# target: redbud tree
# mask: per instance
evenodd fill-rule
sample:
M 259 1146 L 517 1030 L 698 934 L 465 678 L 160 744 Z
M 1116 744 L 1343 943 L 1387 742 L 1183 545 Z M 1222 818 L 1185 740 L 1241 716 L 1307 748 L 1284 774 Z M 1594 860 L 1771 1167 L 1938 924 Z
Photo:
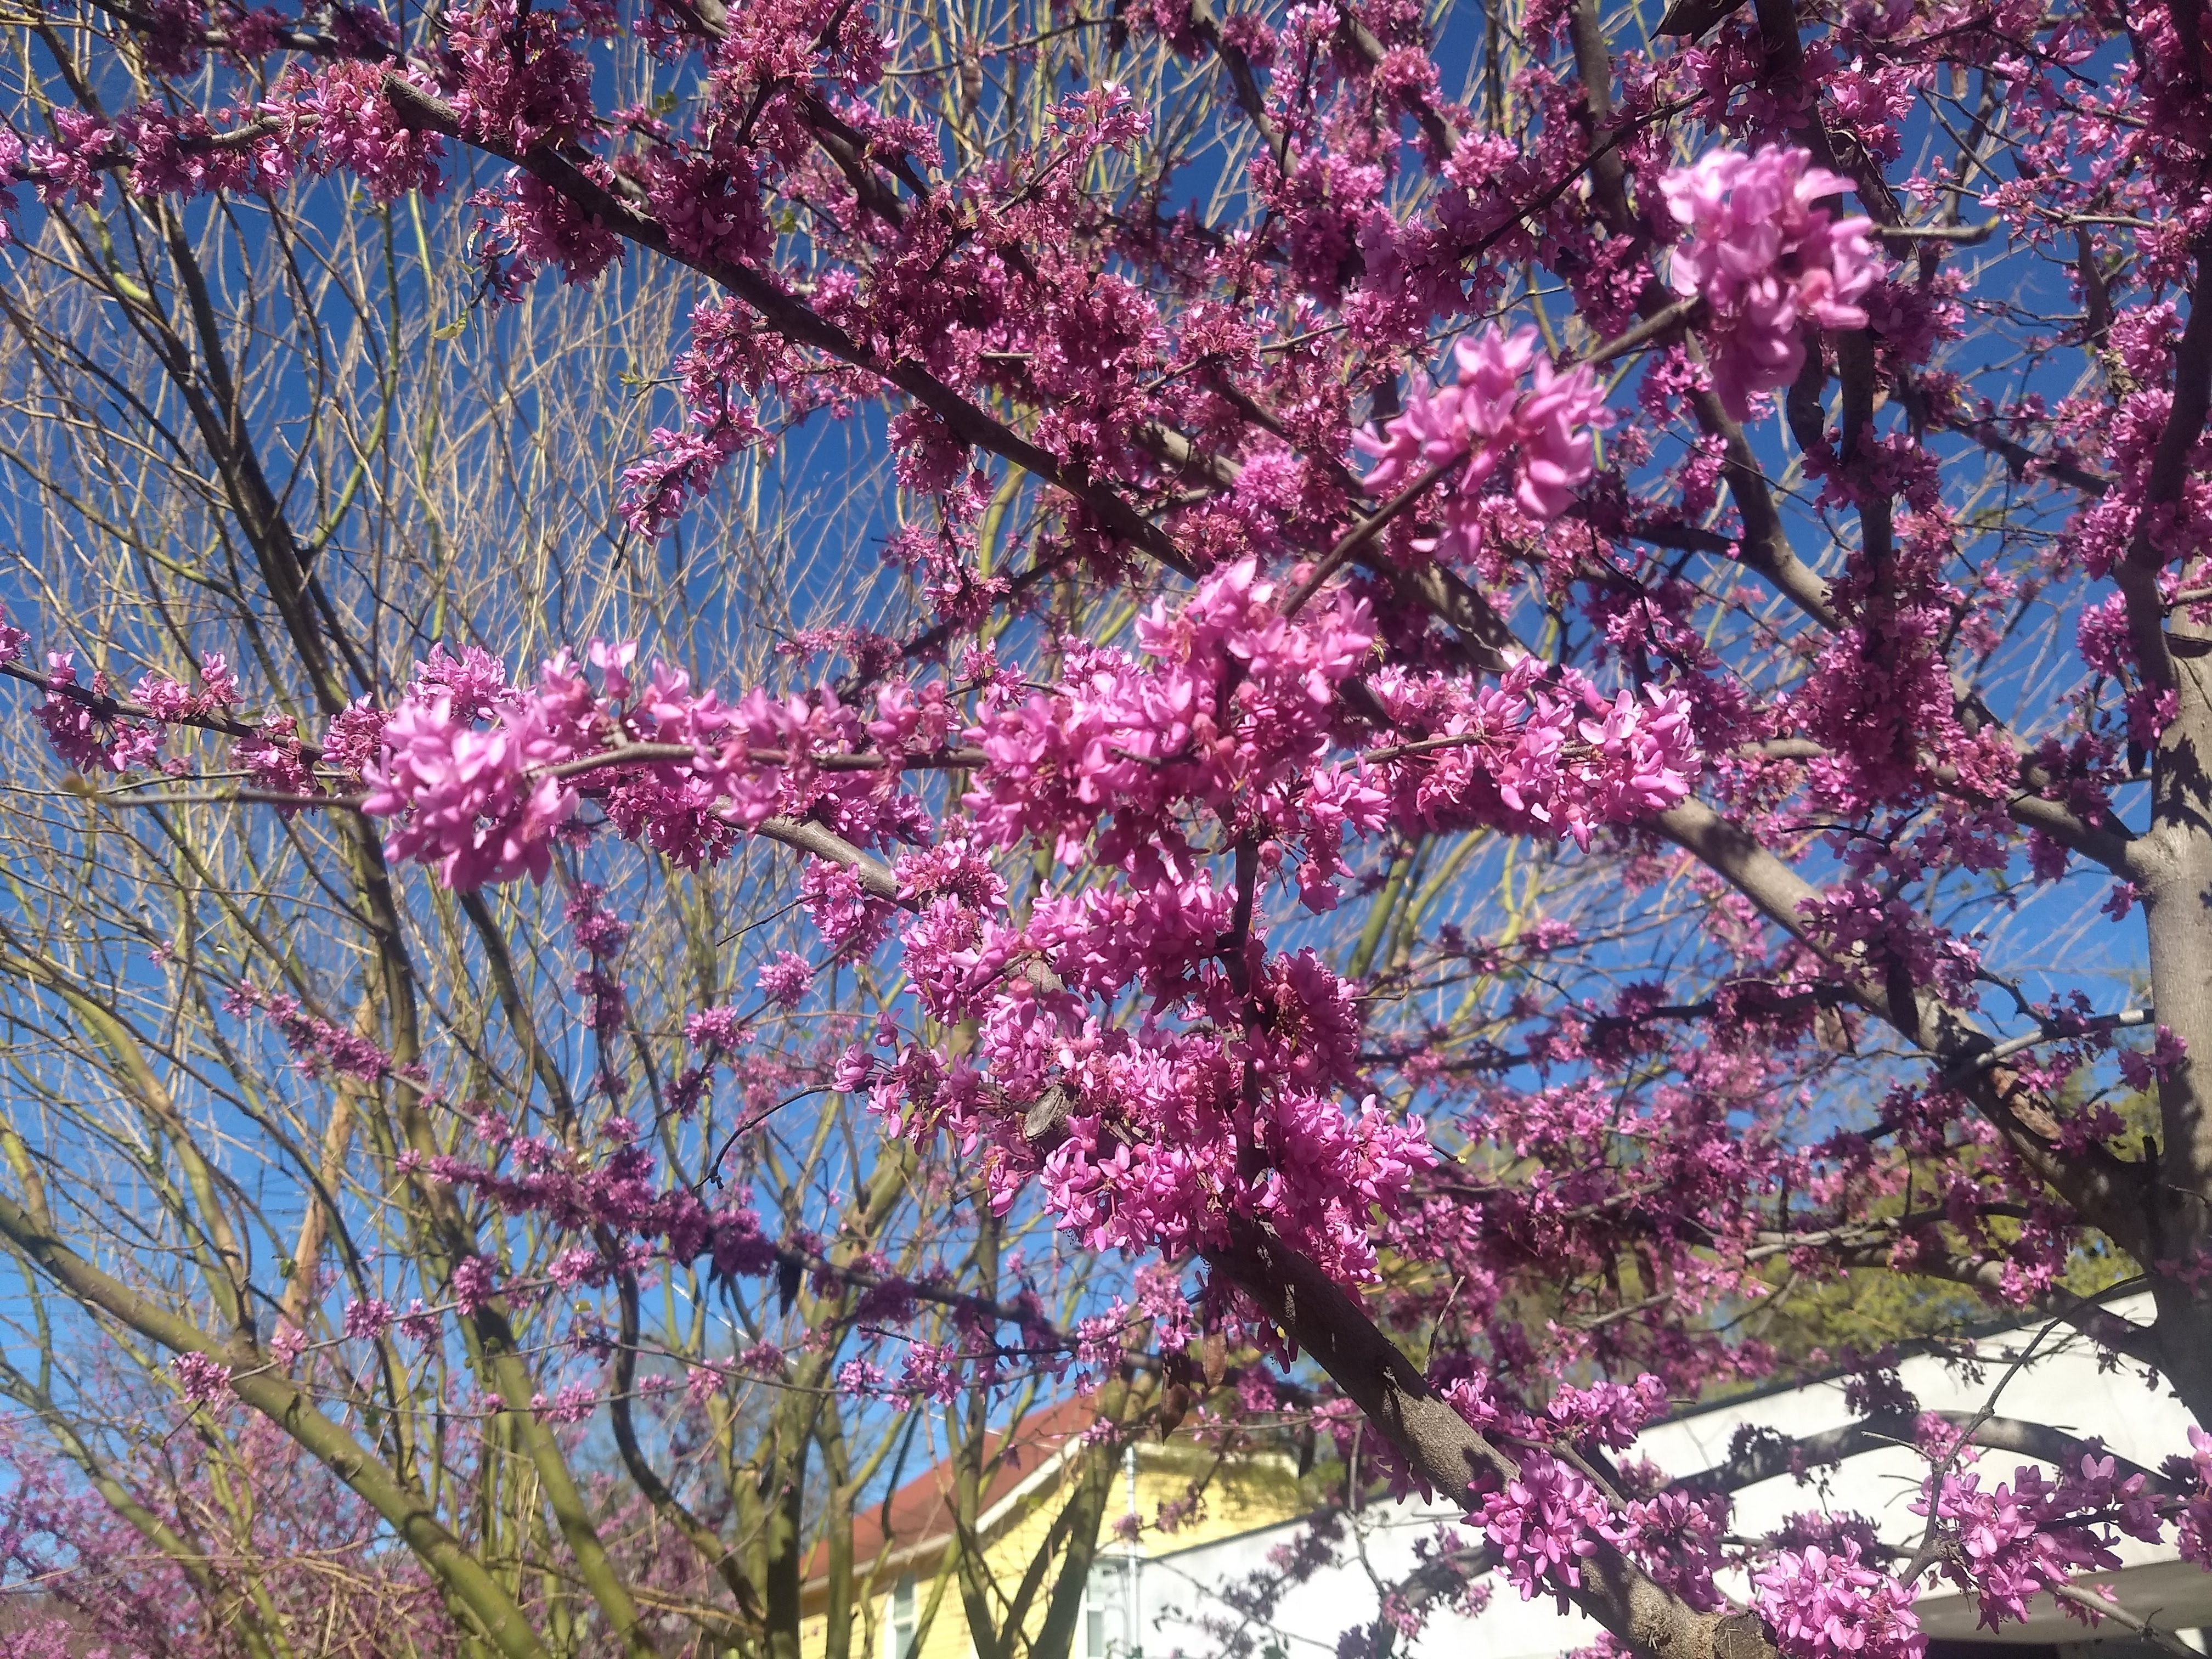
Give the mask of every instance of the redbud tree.
M 2212 702 L 2204 428 L 2212 392 L 2212 63 L 2197 0 L 2117 9 L 1920 3 L 1409 5 L 874 8 L 860 0 L 452 4 L 430 13 L 104 1 L 21 21 L 15 258 L 98 282 L 176 390 L 133 418 L 192 424 L 226 526 L 202 572 L 289 644 L 286 662 L 162 613 L 164 659 L 116 658 L 28 579 L 9 640 L 23 741 L 78 804 L 88 862 L 131 813 L 219 811 L 241 837 L 327 836 L 351 884 L 319 901 L 363 939 L 358 1018 L 235 971 L 202 1029 L 257 1030 L 399 1103 L 369 1185 L 420 1208 L 416 1261 L 503 1423 L 542 1424 L 497 1386 L 517 1275 L 492 1219 L 528 1216 L 562 1291 L 635 1273 L 772 1278 L 795 1249 L 842 1293 L 903 1266 L 779 1237 L 698 1118 L 743 1032 L 713 973 L 656 1005 L 699 1056 L 641 1096 L 653 1034 L 625 1046 L 624 905 L 735 869 L 784 870 L 807 927 L 753 979 L 767 1003 L 829 1015 L 819 1086 L 870 1121 L 854 1170 L 954 1172 L 978 1241 L 1024 1217 L 1129 1279 L 1063 1322 L 994 1297 L 959 1304 L 969 1335 L 834 1381 L 918 1400 L 1011 1347 L 1050 1358 L 1064 1387 L 1155 1378 L 1164 1407 L 1238 1373 L 1222 1411 L 1305 1413 L 1468 1512 L 1480 1560 L 1661 1659 L 1918 1650 L 1914 1595 L 1947 1575 L 2001 1623 L 2136 1536 L 2210 1562 L 2212 1441 L 2141 1470 L 2075 1442 L 1991 1491 L 1954 1426 L 1870 1387 L 1870 1411 L 1928 1450 L 1923 1545 L 1900 1553 L 1847 1519 L 1765 1540 L 1730 1534 L 1725 1487 L 1617 1462 L 1635 1426 L 1676 1400 L 1790 1364 L 1746 1311 L 1848 1273 L 1897 1274 L 2080 1328 L 2212 1421 L 2212 1146 L 2195 1068 L 2212 1042 Z M 493 650 L 422 610 L 386 611 L 374 563 L 337 560 L 349 468 L 398 479 L 384 437 L 249 465 L 230 434 L 336 387 L 246 396 L 193 339 L 252 306 L 203 282 L 130 276 L 140 238 L 250 243 L 273 206 L 319 188 L 316 238 L 464 229 L 482 330 L 509 337 L 560 283 L 688 307 L 681 339 L 617 382 L 656 422 L 611 478 L 586 476 L 594 445 L 483 481 L 520 525 L 544 491 L 609 496 L 517 568 L 585 542 L 678 571 L 659 605 L 614 580 Z M 246 1316 L 196 1323 L 149 1303 L 76 1243 L 21 1131 L 0 1228 L 41 1284 L 171 1352 L 188 1397 L 267 1414 L 339 1473 L 507 1652 L 544 1640 L 397 1482 L 354 1475 L 353 1429 L 293 1380 L 305 1351 Z M 592 1060 L 579 1091 L 526 1036 L 506 1071 L 401 1015 L 422 922 L 501 904 L 580 951 L 570 1036 Z M 750 673 L 701 647 L 759 568 L 695 521 L 830 431 L 890 469 L 870 512 L 793 526 L 792 573 L 848 598 Z M 2102 1001 L 2038 951 L 2076 889 L 2092 890 L 2144 993 Z M 620 1568 L 555 1505 L 605 1621 L 650 1648 Z M 2154 1316 L 2123 1322 L 2083 1294 L 2115 1279 L 2149 1291 Z M 312 258 L 272 241 L 313 305 L 336 303 Z M 636 1332 L 603 1339 L 617 1398 Z M 224 894 L 247 917 L 280 896 L 249 880 Z

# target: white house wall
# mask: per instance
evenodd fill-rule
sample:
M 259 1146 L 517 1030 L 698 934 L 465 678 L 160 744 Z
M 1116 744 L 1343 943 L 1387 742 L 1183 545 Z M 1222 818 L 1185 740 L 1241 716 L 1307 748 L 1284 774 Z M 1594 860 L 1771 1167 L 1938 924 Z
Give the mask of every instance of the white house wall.
M 2100 1370 L 2092 1344 L 2069 1331 L 2032 1326 L 1981 1340 L 1978 1380 L 1929 1354 L 1905 1358 L 1897 1369 L 1923 1410 L 1983 1411 L 2103 1439 L 2111 1449 L 2150 1469 L 2186 1449 L 2190 1418 L 2166 1389 L 2149 1385 L 2136 1366 Z M 1336 1653 L 1340 1633 L 1375 1619 L 1379 1589 L 1402 1580 L 1418 1565 L 1415 1541 L 1459 1515 L 1456 1509 L 1412 1502 L 1370 1508 L 1334 1563 L 1285 1596 L 1266 1631 L 1254 1631 L 1255 1653 L 1274 1645 L 1285 1659 L 1317 1659 Z M 1219 1593 L 1268 1568 L 1268 1554 L 1300 1534 L 1293 1523 L 1157 1557 L 1145 1565 L 1142 1599 L 1146 1659 L 1201 1659 L 1220 1647 L 1201 1620 L 1234 1618 Z M 1908 1449 L 1885 1449 L 1860 1455 L 1803 1486 L 1784 1474 L 1736 1493 L 1735 1529 L 1760 1534 L 1795 1513 L 1855 1511 L 1874 1519 L 1886 1540 L 1911 1547 L 1923 1522 L 1910 1510 L 1927 1465 Z M 1855 1423 L 1839 1380 L 1747 1397 L 1656 1424 L 1640 1437 L 1635 1451 L 1679 1478 L 1724 1463 L 1738 1427 L 1752 1424 L 1793 1439 Z M 1510 1585 L 1494 1582 L 1489 1607 L 1472 1620 L 1441 1613 L 1425 1628 L 1415 1652 L 1498 1659 L 1548 1659 L 1593 1641 L 1597 1627 L 1577 1614 L 1561 1615 L 1549 1599 L 1524 1602 Z M 2119 1541 L 2123 1570 L 2112 1579 L 2124 1607 L 2170 1631 L 2212 1625 L 2212 1575 L 2178 1560 L 2172 1547 Z M 1947 1584 L 1917 1604 L 1923 1626 L 1931 1637 L 2070 1645 L 2092 1635 L 2041 1597 L 2027 1625 L 1978 1632 L 1978 1610 Z M 1978 1467 L 1985 1488 L 2006 1481 L 2026 1459 L 2014 1453 L 1983 1451 Z M 2122 1316 L 2148 1317 L 2148 1303 L 2113 1304 Z

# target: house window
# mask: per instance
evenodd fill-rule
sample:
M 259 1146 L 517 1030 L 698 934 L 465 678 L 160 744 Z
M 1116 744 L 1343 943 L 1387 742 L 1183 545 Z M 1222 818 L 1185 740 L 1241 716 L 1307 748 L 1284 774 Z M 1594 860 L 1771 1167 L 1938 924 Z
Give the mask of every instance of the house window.
M 1121 1559 L 1095 1561 L 1090 1571 L 1085 1594 L 1082 1659 L 1134 1659 L 1136 1646 L 1132 1628 L 1128 1591 L 1130 1563 Z
M 912 1659 L 916 1628 L 916 1597 L 915 1583 L 911 1577 L 902 1577 L 896 1583 L 891 1600 L 891 1613 L 890 1626 L 889 1659 Z

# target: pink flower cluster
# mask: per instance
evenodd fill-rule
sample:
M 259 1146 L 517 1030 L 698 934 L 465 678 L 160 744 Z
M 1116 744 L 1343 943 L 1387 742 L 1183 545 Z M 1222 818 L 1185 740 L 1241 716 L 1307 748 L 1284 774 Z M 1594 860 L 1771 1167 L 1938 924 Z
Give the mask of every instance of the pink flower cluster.
M 157 738 L 143 726 L 99 718 L 82 696 L 70 696 L 68 690 L 77 684 L 76 657 L 63 649 L 46 652 L 46 701 L 38 705 L 38 723 L 46 734 L 46 744 L 67 767 L 78 772 L 117 772 L 131 764 L 142 749 L 150 750 Z M 94 678 L 92 690 L 101 690 L 99 676 Z
M 1932 985 L 1951 998 L 1970 1004 L 1977 995 L 1974 977 L 1981 959 L 1972 944 L 1935 929 L 1908 902 L 1886 896 L 1870 881 L 1849 882 L 1802 902 L 1801 914 L 1827 950 L 1839 957 L 1855 957 L 1885 970 L 1893 962 L 1909 972 L 1916 983 Z
M 1704 298 L 1714 387 L 1726 410 L 1739 421 L 1747 417 L 1752 396 L 1790 384 L 1803 362 L 1802 323 L 1833 329 L 1865 327 L 1868 315 L 1858 303 L 1881 275 L 1881 264 L 1866 236 L 1872 222 L 1863 216 L 1834 219 L 1818 203 L 1850 189 L 1850 181 L 1811 163 L 1808 151 L 1769 144 L 1749 155 L 1724 149 L 1666 173 L 1660 185 L 1670 214 L 1691 234 L 1673 252 L 1669 276 L 1677 294 Z
M 1859 1544 L 1846 1538 L 1830 1548 L 1784 1549 L 1753 1576 L 1757 1608 L 1795 1659 L 1917 1659 L 1927 1645 L 1912 1608 L 1913 1589 L 1862 1563 Z
M 813 969 L 807 959 L 790 951 L 780 951 L 775 961 L 762 967 L 757 975 L 757 988 L 770 1002 L 787 1007 L 794 1006 L 804 999 L 812 981 Z
M 246 771 L 248 783 L 254 787 L 302 799 L 321 793 L 313 778 L 291 715 L 273 715 L 264 721 L 259 730 L 240 738 L 233 745 L 233 761 Z M 280 813 L 288 817 L 298 809 L 289 805 L 278 807 Z
M 2212 1570 L 2212 1434 L 2193 1425 L 2187 1433 L 2191 1449 L 2188 1457 L 2173 1459 L 2168 1472 L 2188 1479 L 2194 1484 L 2177 1522 L 2177 1547 L 2182 1559 Z
M 242 981 L 225 997 L 224 1011 L 236 1017 L 257 1013 L 275 1025 L 303 1069 L 372 1081 L 388 1076 L 394 1069 L 393 1059 L 369 1038 L 341 1027 L 307 1010 L 297 998 L 287 993 L 267 993 L 250 981 Z
M 1018 702 L 995 693 L 971 735 L 989 761 L 967 803 L 986 837 L 1006 847 L 1031 837 L 1071 863 L 1082 856 L 1126 867 L 1142 882 L 1185 868 L 1191 855 L 1194 808 L 1237 834 L 1302 844 L 1308 858 L 1299 880 L 1311 900 L 1340 867 L 1341 830 L 1377 830 L 1386 801 L 1374 784 L 1324 760 L 1341 722 L 1337 689 L 1367 666 L 1375 636 L 1365 605 L 1349 598 L 1319 601 L 1291 620 L 1279 614 L 1276 589 L 1248 560 L 1208 577 L 1179 609 L 1158 602 L 1136 623 L 1136 641 L 1147 659 L 1090 647 L 1071 656 L 1059 686 Z
M 621 1030 L 629 1012 L 627 994 L 614 963 L 627 945 L 630 927 L 605 906 L 604 891 L 593 883 L 578 883 L 562 908 L 573 939 L 586 953 L 587 965 L 572 976 L 571 988 L 585 1002 L 584 1024 L 599 1040 L 601 1061 L 605 1061 L 605 1043 Z M 623 1085 L 604 1066 L 594 1079 L 594 1086 L 611 1099 L 620 1100 Z M 606 1127 L 614 1130 L 624 1121 L 615 1118 Z
M 1562 1615 L 1569 1609 L 1568 1590 L 1582 1584 L 1581 1565 L 1613 1531 L 1613 1514 L 1603 1496 L 1581 1474 L 1547 1453 L 1534 1452 L 1522 1458 L 1518 1475 L 1486 1497 L 1475 1516 L 1498 1553 L 1506 1577 L 1528 1601 L 1544 1592 L 1556 1595 Z
M 2114 1459 L 2085 1450 L 2075 1462 L 2061 1465 L 2055 1480 L 2036 1465 L 2019 1465 L 2011 1480 L 1984 1491 L 1980 1475 L 1966 1468 L 1943 1469 L 1935 1485 L 1934 1518 L 1948 1530 L 1955 1548 L 1945 1557 L 1945 1573 L 1977 1597 L 1983 1625 L 1995 1630 L 2007 1621 L 2025 1622 L 2034 1596 L 2076 1581 L 2082 1574 L 2116 1569 L 2121 1564 L 2099 1526 L 2081 1517 L 2110 1517 L 2109 1524 L 2137 1539 L 2155 1543 L 2163 1534 L 2164 1524 L 2142 1474 L 2118 1477 Z M 2069 1601 L 2060 1605 L 2070 1616 L 2094 1624 L 2094 1612 Z M 1930 1501 L 1925 1494 L 1911 1505 L 1917 1513 L 1928 1514 Z M 1972 1458 L 1968 1451 L 1957 1455 L 1961 1465 Z
M 778 699 L 756 689 L 731 706 L 665 664 L 636 678 L 635 646 L 591 645 L 588 672 L 563 652 L 519 685 L 484 653 L 432 651 L 390 714 L 353 708 L 332 722 L 326 753 L 365 780 L 368 811 L 390 819 L 392 856 L 434 866 L 450 886 L 548 875 L 557 837 L 585 835 L 588 805 L 616 831 L 688 863 L 716 859 L 774 813 L 814 819 L 865 849 L 918 840 L 926 818 L 900 783 L 902 761 L 970 742 L 969 819 L 896 860 L 896 905 L 848 862 L 810 860 L 800 896 L 830 949 L 855 958 L 876 950 L 899 911 L 898 950 L 918 1003 L 933 1020 L 978 1024 L 975 1061 L 951 1064 L 917 1043 L 843 1067 L 840 1087 L 866 1088 L 896 1133 L 991 1141 L 1000 1201 L 1034 1176 L 1060 1219 L 1095 1248 L 1196 1249 L 1218 1242 L 1231 1215 L 1265 1221 L 1347 1281 L 1373 1273 L 1376 1215 L 1396 1215 L 1433 1159 L 1421 1121 L 1382 1109 L 1361 1076 L 1358 992 L 1311 951 L 1270 955 L 1259 896 L 1283 882 L 1316 909 L 1334 903 L 1346 834 L 1375 835 L 1395 813 L 1406 826 L 1494 823 L 1587 842 L 1597 824 L 1638 818 L 1683 798 L 1698 761 L 1678 694 L 1602 696 L 1587 678 L 1522 659 L 1498 685 L 1370 667 L 1375 640 L 1364 604 L 1340 592 L 1286 618 L 1271 584 L 1247 561 L 1215 571 L 1179 606 L 1158 603 L 1137 621 L 1134 652 L 1079 646 L 1048 690 L 993 674 L 969 727 L 943 680 L 889 679 L 864 712 L 826 691 Z M 1127 880 L 1071 896 L 1042 892 L 1018 926 L 993 858 L 1023 845 L 1118 865 Z M 617 1028 L 624 1004 L 595 893 L 580 889 L 569 911 L 593 964 L 578 978 L 596 1030 Z M 1406 739 L 1363 754 L 1341 694 L 1361 674 Z M 805 997 L 814 968 L 788 951 L 759 971 L 762 994 L 787 1006 Z M 1062 1134 L 1042 1157 L 1025 1140 L 1025 1111 L 1054 1089 L 1070 1102 Z M 1208 861 L 1224 839 L 1248 848 L 1245 898 Z M 694 1018 L 693 1041 L 729 1048 L 738 1021 L 727 1009 Z M 1133 988 L 1153 1016 L 1133 1030 L 1104 1013 Z M 1063 989 L 1015 969 L 1040 959 Z M 708 1079 L 687 1073 L 682 1099 L 694 1103 Z M 298 1037 L 337 1057 L 334 1040 Z
M 1073 1087 L 1081 1103 L 1066 1124 L 1067 1139 L 1047 1158 L 1039 1176 L 1041 1194 L 1055 1218 L 1088 1248 L 1145 1253 L 1164 1247 L 1182 1254 L 1224 1243 L 1228 1214 L 1260 1218 L 1340 1279 L 1354 1283 L 1373 1277 L 1376 1256 L 1370 1209 L 1395 1214 L 1409 1200 L 1413 1177 L 1436 1163 L 1419 1119 L 1401 1120 L 1369 1098 L 1353 1116 L 1322 1093 L 1303 1088 L 1271 1089 L 1249 1113 L 1238 1097 L 1239 1073 L 1224 1063 L 1219 1038 L 1159 1036 L 1090 1055 L 1060 1085 Z M 1241 1164 L 1240 1146 L 1252 1144 L 1269 1167 L 1255 1180 Z
M 343 1311 L 341 1331 L 348 1338 L 372 1341 L 380 1340 L 392 1327 L 395 1318 L 394 1311 L 388 1303 L 380 1298 L 364 1297 L 348 1304 Z
M 1624 690 L 1609 700 L 1589 679 L 1572 669 L 1552 670 L 1534 657 L 1522 657 L 1492 685 L 1474 685 L 1460 676 L 1385 669 L 1370 682 L 1377 700 L 1407 740 L 1385 769 L 1395 823 L 1443 830 L 1484 824 L 1533 834 L 1565 835 L 1586 848 L 1596 825 L 1635 820 L 1664 810 L 1686 797 L 1701 763 L 1686 699 L 1679 690 L 1649 690 L 1642 699 Z
M 1594 472 L 1593 428 L 1607 420 L 1602 390 L 1589 367 L 1577 364 L 1562 374 L 1540 355 L 1537 330 L 1525 326 L 1507 336 L 1493 325 L 1481 334 L 1462 338 L 1454 348 L 1456 378 L 1428 393 L 1415 392 L 1378 438 L 1370 430 L 1354 434 L 1355 447 L 1377 461 L 1366 481 L 1376 495 L 1388 496 L 1412 483 L 1427 468 L 1458 468 L 1455 489 L 1444 508 L 1445 531 L 1436 541 L 1418 544 L 1455 559 L 1471 559 L 1481 547 L 1484 486 L 1498 476 L 1522 514 L 1539 523 L 1557 519 Z
M 586 670 L 565 650 L 543 665 L 534 683 L 509 686 L 501 665 L 472 648 L 458 659 L 434 650 L 389 715 L 349 709 L 332 721 L 332 748 L 343 734 L 369 789 L 363 810 L 397 821 L 388 845 L 394 857 L 434 865 L 447 885 L 461 888 L 548 874 L 553 839 L 589 799 L 623 837 L 641 842 L 687 866 L 724 857 L 743 833 L 775 814 L 817 812 L 866 844 L 878 839 L 876 819 L 885 815 L 910 828 L 915 814 L 896 795 L 896 771 L 817 771 L 815 755 L 851 751 L 872 734 L 896 744 L 930 724 L 919 709 L 911 720 L 887 718 L 878 734 L 825 688 L 809 696 L 776 699 L 757 689 L 732 708 L 671 665 L 657 662 L 643 681 L 632 678 L 636 646 L 592 641 Z
M 78 772 L 120 771 L 149 762 L 158 750 L 159 735 L 154 728 L 97 711 L 88 700 L 70 693 L 80 684 L 71 653 L 47 653 L 47 684 L 51 689 L 35 713 L 49 745 L 64 763 Z M 114 695 L 104 675 L 95 672 L 88 690 L 95 698 L 111 698 Z
M 404 122 L 384 89 L 385 69 L 378 63 L 343 59 L 283 83 L 280 90 L 288 96 L 285 106 L 315 138 L 307 156 L 311 171 L 322 174 L 341 170 L 359 179 L 376 201 L 391 202 L 416 189 L 434 194 L 441 186 L 444 141 L 438 134 L 422 131 Z
M 179 1353 L 171 1367 L 180 1393 L 189 1403 L 210 1407 L 225 1402 L 231 1394 L 231 1369 L 208 1355 L 195 1352 Z
M 210 651 L 204 659 L 198 691 L 161 673 L 143 674 L 131 690 L 137 707 L 123 703 L 105 672 L 95 672 L 88 687 L 81 684 L 71 653 L 47 653 L 46 696 L 36 714 L 49 745 L 64 763 L 81 772 L 129 770 L 160 761 L 163 726 L 207 721 L 237 708 L 240 689 L 224 653 Z M 318 793 L 291 718 L 276 714 L 234 743 L 232 757 L 253 787 L 301 795 Z M 18 654 L 27 636 L 9 625 L 0 610 L 0 661 Z M 165 772 L 180 776 L 191 770 L 189 760 L 173 756 L 160 763 Z
M 224 712 L 239 706 L 241 692 L 224 653 L 210 652 L 201 664 L 200 688 L 196 693 L 183 684 L 161 674 L 143 675 L 133 689 L 133 696 L 157 720 L 171 723 Z
M 542 882 L 550 870 L 550 835 L 577 807 L 574 790 L 542 770 L 596 747 L 595 702 L 566 653 L 547 663 L 531 694 L 508 694 L 501 671 L 473 696 L 445 680 L 422 673 L 382 726 L 380 756 L 362 769 L 368 789 L 365 811 L 400 819 L 388 842 L 393 857 L 435 864 L 446 885 L 464 890 L 526 874 Z

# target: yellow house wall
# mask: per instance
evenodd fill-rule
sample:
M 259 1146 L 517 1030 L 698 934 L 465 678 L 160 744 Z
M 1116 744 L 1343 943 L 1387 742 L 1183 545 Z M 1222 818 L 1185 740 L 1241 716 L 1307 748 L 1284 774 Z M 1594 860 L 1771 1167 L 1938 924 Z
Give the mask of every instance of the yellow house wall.
M 1286 1458 L 1247 1457 L 1215 1466 L 1212 1453 L 1188 1441 L 1139 1445 L 1134 1508 L 1145 1525 L 1136 1548 L 1144 1556 L 1177 1551 L 1288 1521 L 1306 1511 L 1295 1469 Z M 993 1576 L 1009 1598 L 1016 1591 L 1071 1491 L 1065 1480 L 1045 1483 L 991 1528 L 984 1555 Z M 852 1659 L 887 1659 L 886 1644 L 896 1578 L 904 1571 L 915 1577 L 917 1614 L 927 1607 L 940 1561 L 918 1559 L 878 1572 L 870 1599 L 872 1619 L 855 1614 Z M 973 1650 L 957 1582 L 948 1574 L 936 1613 L 913 1659 L 971 1659 Z M 1162 1532 L 1155 1526 L 1162 1507 L 1184 1499 L 1193 1480 L 1206 1480 L 1200 1511 L 1174 1532 Z M 1115 1548 L 1113 1525 L 1130 1507 L 1127 1474 L 1117 1468 L 1101 1528 L 1100 1548 Z M 801 1620 L 801 1659 L 823 1659 L 827 1645 L 827 1617 L 818 1611 Z M 1054 1582 L 1049 1574 L 1036 1595 L 1027 1631 L 1033 1638 L 1040 1632 Z M 866 1588 L 869 1566 L 859 1564 L 855 1577 Z

